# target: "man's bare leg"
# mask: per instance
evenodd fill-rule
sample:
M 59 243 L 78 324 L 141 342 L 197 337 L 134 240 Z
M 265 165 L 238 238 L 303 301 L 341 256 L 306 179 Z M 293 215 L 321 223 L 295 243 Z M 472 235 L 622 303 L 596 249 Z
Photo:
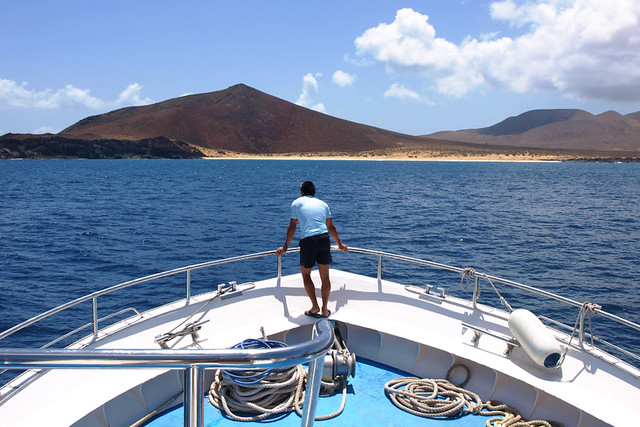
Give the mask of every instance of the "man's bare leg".
M 311 278 L 311 268 L 307 268 L 301 265 L 300 267 L 302 275 L 304 287 L 307 294 L 312 304 L 312 308 L 307 312 L 311 314 L 315 314 L 320 312 L 320 307 L 318 304 L 317 299 L 315 293 L 315 286 Z
M 329 273 L 330 265 L 328 264 L 318 264 L 318 269 L 322 283 L 321 288 L 322 306 L 320 314 L 324 317 L 327 317 L 330 313 L 328 309 L 328 305 L 331 289 L 331 285 Z

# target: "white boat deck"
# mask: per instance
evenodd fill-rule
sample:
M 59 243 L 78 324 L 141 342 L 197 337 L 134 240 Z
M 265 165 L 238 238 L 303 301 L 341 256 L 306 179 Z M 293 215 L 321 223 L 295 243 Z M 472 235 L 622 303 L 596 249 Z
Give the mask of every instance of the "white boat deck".
M 444 378 L 451 365 L 462 363 L 470 367 L 471 377 L 465 388 L 478 393 L 483 400 L 493 399 L 503 401 L 518 409 L 525 418 L 555 420 L 567 425 L 626 425 L 628 420 L 640 419 L 640 373 L 629 366 L 626 371 L 615 369 L 602 359 L 571 348 L 561 368 L 556 370 L 539 367 L 518 347 L 505 357 L 506 343 L 485 334 L 474 344 L 474 332 L 462 323 L 510 336 L 505 312 L 484 307 L 482 311 L 471 307 L 470 303 L 450 297 L 422 299 L 402 285 L 332 269 L 331 319 L 345 324 L 345 339 L 350 350 L 358 356 L 373 360 L 422 377 Z M 214 293 L 193 297 L 188 307 L 183 301 L 160 307 L 128 321 L 130 327 L 124 330 L 121 323 L 104 329 L 97 343 L 90 344 L 90 338 L 78 343 L 76 347 L 132 349 L 158 349 L 154 337 L 173 330 L 183 323 L 209 320 L 202 327 L 198 344 L 206 349 L 227 348 L 247 338 L 261 338 L 261 326 L 269 337 L 275 336 L 292 343 L 310 339 L 310 326 L 317 320 L 303 314 L 310 305 L 301 283 L 300 274 L 283 277 L 279 287 L 275 278 L 255 283 L 255 287 L 234 298 L 210 300 Z M 0 419 L 3 425 L 20 426 L 49 425 L 69 426 L 81 419 L 78 425 L 130 425 L 181 390 L 182 373 L 153 369 L 111 369 L 75 370 L 58 369 L 39 376 L 30 386 L 13 393 L 7 388 L 1 389 Z M 170 348 L 194 348 L 190 336 L 170 341 Z M 380 389 L 381 404 L 391 404 Z M 465 372 L 453 371 L 454 380 Z M 314 272 L 317 288 L 321 281 Z

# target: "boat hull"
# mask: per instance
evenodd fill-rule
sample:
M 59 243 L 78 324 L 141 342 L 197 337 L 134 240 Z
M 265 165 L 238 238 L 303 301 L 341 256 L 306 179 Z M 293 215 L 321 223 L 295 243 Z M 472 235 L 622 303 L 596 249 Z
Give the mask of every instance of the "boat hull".
M 538 366 L 521 347 L 509 345 L 508 312 L 449 296 L 428 295 L 414 287 L 338 270 L 332 270 L 331 319 L 336 322 L 349 349 L 358 356 L 424 378 L 450 378 L 455 382 L 468 381 L 465 388 L 477 393 L 482 399 L 502 401 L 517 409 L 526 419 L 543 419 L 576 426 L 623 425 L 627 419 L 640 419 L 640 374 L 636 369 L 594 349 L 568 346 L 565 359 L 559 370 Z M 159 349 L 155 338 L 189 322 L 204 322 L 195 341 L 189 335 L 172 340 L 168 345 L 175 349 L 212 349 L 227 348 L 247 338 L 260 338 L 263 332 L 270 338 L 293 344 L 309 340 L 316 319 L 303 315 L 309 304 L 299 274 L 255 282 L 252 286 L 239 285 L 239 291 L 222 298 L 214 291 L 160 307 L 102 329 L 97 340 L 88 337 L 74 344 L 71 348 L 112 349 Z M 180 403 L 184 377 L 180 371 L 141 369 L 120 370 L 104 369 L 81 370 L 73 369 L 23 375 L 1 390 L 0 419 L 12 426 L 53 425 L 131 425 L 159 408 Z M 568 342 L 568 335 L 552 331 L 557 340 Z M 207 371 L 204 384 L 211 384 L 213 372 Z M 380 388 L 380 404 L 390 405 Z M 468 375 L 465 369 L 450 369 L 458 364 L 468 368 Z

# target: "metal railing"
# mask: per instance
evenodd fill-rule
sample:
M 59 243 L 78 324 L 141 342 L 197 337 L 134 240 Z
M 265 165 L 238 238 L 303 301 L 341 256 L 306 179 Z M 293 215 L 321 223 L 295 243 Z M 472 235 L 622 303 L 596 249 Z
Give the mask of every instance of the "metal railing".
M 31 318 L 1 333 L 0 334 L 0 340 L 5 338 L 21 330 L 53 315 L 88 301 L 92 301 L 92 322 L 94 339 L 96 339 L 99 327 L 98 308 L 97 301 L 99 297 L 133 286 L 139 284 L 182 273 L 186 273 L 186 299 L 188 304 L 191 297 L 191 271 L 224 264 L 272 255 L 275 255 L 275 251 L 268 251 L 206 262 L 182 267 L 146 276 L 121 283 L 95 292 L 76 299 L 47 311 Z
M 0 364 L 6 369 L 52 369 L 107 368 L 134 369 L 147 368 L 180 369 L 184 370 L 184 426 L 203 426 L 203 414 L 202 405 L 204 392 L 203 381 L 205 369 L 250 369 L 283 368 L 305 363 L 309 363 L 309 378 L 305 395 L 301 425 L 306 426 L 313 425 L 324 363 L 324 354 L 332 347 L 335 338 L 333 328 L 328 320 L 324 319 L 315 324 L 312 340 L 287 347 L 266 349 L 178 350 L 86 350 L 52 349 L 29 350 L 21 349 L 4 349 L 0 351 Z
M 92 301 L 92 322 L 94 339 L 96 339 L 99 327 L 99 322 L 112 316 L 108 316 L 102 319 L 98 317 L 97 301 L 99 297 L 139 284 L 186 272 L 185 297 L 188 305 L 191 295 L 191 271 L 198 270 L 219 265 L 275 255 L 275 250 L 256 253 L 221 259 L 182 267 L 142 277 L 115 285 L 79 298 L 45 312 L 0 333 L 0 340 L 9 336 L 48 317 L 87 301 Z M 475 283 L 472 300 L 474 304 L 479 300 L 481 279 L 503 284 L 529 293 L 558 301 L 562 303 L 582 309 L 585 304 L 557 294 L 520 283 L 483 273 L 479 273 L 472 269 L 456 267 L 444 264 L 412 257 L 379 251 L 359 248 L 349 248 L 350 252 L 376 256 L 378 260 L 377 269 L 377 278 L 380 283 L 382 279 L 382 266 L 383 258 L 399 260 L 407 262 L 462 274 L 475 279 Z M 605 311 L 596 305 L 589 305 L 591 312 L 640 332 L 640 325 Z M 587 317 L 582 311 L 578 317 L 579 343 L 583 342 L 586 336 L 584 328 Z M 279 286 L 282 276 L 282 257 L 277 257 L 277 282 Z M 640 356 L 622 351 L 640 361 Z M 298 252 L 300 248 L 290 248 L 287 252 Z
M 382 264 L 383 258 L 399 260 L 458 273 L 475 279 L 472 300 L 475 307 L 480 295 L 480 284 L 481 278 L 494 283 L 499 283 L 536 295 L 555 300 L 568 305 L 580 308 L 577 318 L 578 343 L 581 345 L 586 340 L 585 323 L 589 318 L 589 312 L 593 313 L 640 332 L 640 325 L 603 310 L 600 305 L 581 302 L 547 291 L 520 283 L 484 273 L 479 273 L 470 268 L 461 268 L 422 259 L 373 250 L 357 248 L 349 248 L 350 252 L 360 253 L 377 256 L 378 260 L 377 269 L 377 278 L 379 283 L 382 279 Z M 639 362 L 640 356 L 604 340 L 595 338 L 595 340 Z M 567 327 L 559 322 L 553 322 L 560 325 Z M 593 345 L 594 337 L 590 336 Z
M 99 322 L 113 316 L 113 314 L 102 319 L 98 318 L 97 301 L 99 297 L 139 284 L 186 272 L 185 297 L 188 304 L 191 297 L 191 272 L 197 270 L 229 263 L 275 255 L 275 250 L 256 253 L 206 262 L 182 267 L 146 276 L 118 284 L 81 297 L 42 313 L 0 333 L 0 340 L 53 315 L 88 301 L 92 301 L 92 322 L 94 339 L 96 338 L 99 327 Z M 358 248 L 349 248 L 349 252 L 371 255 L 378 257 L 377 274 L 378 281 L 382 280 L 382 258 L 399 260 L 462 274 L 475 278 L 475 284 L 473 296 L 474 303 L 478 301 L 480 292 L 480 280 L 485 279 L 496 283 L 500 283 L 537 295 L 556 300 L 575 307 L 582 307 L 584 303 L 550 292 L 513 281 L 490 275 L 476 272 L 468 268 L 462 268 L 402 255 L 373 250 Z M 640 332 L 640 325 L 595 307 L 592 312 L 636 330 Z M 282 275 L 282 257 L 278 257 L 277 276 L 279 285 Z M 289 248 L 288 252 L 298 252 L 300 248 Z

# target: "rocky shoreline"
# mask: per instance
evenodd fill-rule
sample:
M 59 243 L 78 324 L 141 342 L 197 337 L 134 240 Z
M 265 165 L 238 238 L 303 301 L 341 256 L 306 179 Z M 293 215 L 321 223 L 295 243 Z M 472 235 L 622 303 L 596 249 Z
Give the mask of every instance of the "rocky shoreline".
M 24 135 L 8 134 L 0 137 L 0 159 L 62 159 L 66 158 L 73 159 L 79 158 L 86 159 L 159 158 L 175 159 L 200 158 L 205 155 L 189 144 L 178 141 L 172 141 L 165 137 L 146 138 L 137 140 L 99 139 L 94 140 L 64 137 L 56 135 Z

